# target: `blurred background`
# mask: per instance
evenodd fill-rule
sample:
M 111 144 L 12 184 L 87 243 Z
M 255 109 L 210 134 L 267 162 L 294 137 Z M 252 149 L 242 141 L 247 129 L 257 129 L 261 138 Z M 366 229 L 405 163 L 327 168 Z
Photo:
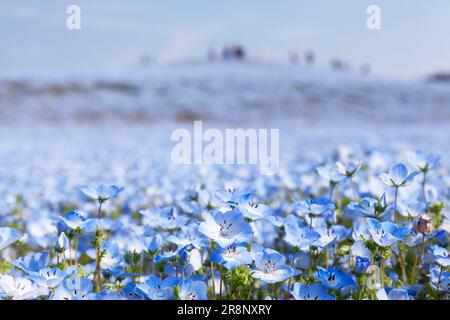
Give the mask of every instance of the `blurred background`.
M 179 126 L 191 129 L 193 120 L 203 120 L 205 127 L 279 128 L 283 153 L 290 155 L 321 148 L 330 149 L 342 144 L 371 145 L 378 148 L 402 144 L 415 148 L 438 149 L 429 151 L 447 152 L 450 129 L 450 42 L 447 35 L 450 30 L 450 3 L 444 0 L 422 1 L 353 0 L 339 1 L 213 1 L 125 1 L 56 1 L 2 0 L 0 15 L 0 131 L 2 148 L 10 152 L 24 151 L 24 155 L 43 153 L 54 159 L 58 153 L 97 152 L 108 147 L 118 151 L 142 148 L 153 155 L 155 149 L 163 161 L 170 161 L 171 131 Z M 374 4 L 381 8 L 381 30 L 369 30 L 366 25 L 368 6 Z M 81 11 L 81 30 L 69 30 L 66 25 L 68 5 L 78 5 Z

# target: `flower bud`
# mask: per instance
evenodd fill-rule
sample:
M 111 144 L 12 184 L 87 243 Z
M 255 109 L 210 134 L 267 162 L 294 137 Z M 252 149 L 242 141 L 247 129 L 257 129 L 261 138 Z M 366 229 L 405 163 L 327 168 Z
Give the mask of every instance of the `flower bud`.
M 414 227 L 416 231 L 422 234 L 428 234 L 432 232 L 433 230 L 433 218 L 428 214 L 424 214 L 417 217 L 414 223 Z

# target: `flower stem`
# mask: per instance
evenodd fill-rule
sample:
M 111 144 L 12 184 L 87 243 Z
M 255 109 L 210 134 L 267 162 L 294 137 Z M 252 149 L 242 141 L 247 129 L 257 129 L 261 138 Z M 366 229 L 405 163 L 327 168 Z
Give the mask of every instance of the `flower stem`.
M 402 281 L 405 286 L 407 281 L 406 270 L 406 265 L 402 250 L 400 246 L 398 246 L 398 256 L 401 270 L 402 276 Z
M 96 267 L 94 275 L 94 278 L 97 292 L 101 291 L 102 285 L 101 264 L 101 238 L 102 234 L 101 227 L 100 224 L 97 228 L 96 233 L 95 241 L 96 255 Z M 102 207 L 103 201 L 99 201 L 99 206 L 97 214 L 98 219 L 100 220 L 102 214 Z M 95 279 L 96 276 L 96 281 Z
M 333 195 L 335 184 L 336 183 L 330 182 L 330 187 L 329 196 L 329 200 L 332 201 Z
M 350 178 L 350 182 L 352 190 L 353 196 L 353 201 L 356 201 L 357 199 L 356 193 L 356 189 L 355 184 L 352 178 Z
M 394 205 L 394 220 L 396 223 L 398 219 L 397 218 L 397 207 L 398 191 L 398 187 L 395 187 Z
M 216 295 L 215 288 L 215 277 L 214 268 L 214 264 L 210 258 L 210 262 L 211 278 L 212 284 L 213 298 L 214 300 Z M 210 256 L 211 258 L 211 255 L 214 249 L 214 243 L 212 243 L 211 246 L 211 251 Z
M 424 255 L 425 243 L 425 234 L 423 234 L 421 244 L 420 253 L 418 257 L 416 257 L 413 269 L 412 278 L 412 283 L 413 285 L 416 281 L 418 274 L 420 270 L 420 266 L 422 261 L 423 253 Z
M 440 288 L 441 280 L 442 275 L 444 267 L 441 266 L 440 268 L 440 272 L 438 277 L 438 281 L 436 289 L 437 293 L 438 292 Z
M 78 248 L 79 236 L 76 236 L 74 240 L 74 264 L 77 265 L 78 252 Z
M 219 292 L 219 299 L 222 300 L 222 295 L 223 279 L 223 274 L 222 265 L 220 265 L 219 268 L 220 275 Z
M 423 199 L 426 203 L 427 200 L 426 199 L 426 193 L 425 189 L 426 181 L 426 171 L 423 172 L 422 187 L 422 191 Z

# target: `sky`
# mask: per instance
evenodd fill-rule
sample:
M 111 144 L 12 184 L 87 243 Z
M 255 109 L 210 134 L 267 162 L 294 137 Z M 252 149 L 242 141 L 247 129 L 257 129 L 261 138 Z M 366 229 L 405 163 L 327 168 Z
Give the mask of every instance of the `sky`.
M 327 67 L 331 58 L 338 57 L 349 61 L 355 66 L 369 62 L 375 73 L 395 77 L 410 78 L 423 76 L 435 71 L 450 70 L 450 0 L 370 0 L 247 0 L 243 1 L 181 0 L 134 0 L 130 1 L 110 0 L 2 0 L 0 7 L 0 74 L 53 71 L 60 72 L 126 67 L 137 63 L 144 54 L 154 59 L 191 60 L 205 59 L 207 49 L 211 46 L 221 48 L 224 44 L 235 43 L 243 44 L 252 58 L 263 52 L 270 60 L 287 63 L 289 53 L 294 49 L 304 50 L 312 49 L 316 52 L 318 64 Z M 73 3 L 81 8 L 81 30 L 68 30 L 66 26 L 67 7 Z M 367 7 L 373 4 L 381 8 L 381 29 L 373 31 L 366 27 Z

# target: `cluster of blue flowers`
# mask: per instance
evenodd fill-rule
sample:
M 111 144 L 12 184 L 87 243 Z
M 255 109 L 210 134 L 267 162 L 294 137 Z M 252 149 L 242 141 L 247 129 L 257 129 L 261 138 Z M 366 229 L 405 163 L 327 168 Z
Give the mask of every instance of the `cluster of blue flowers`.
M 410 155 L 408 164 L 397 164 L 393 155 L 373 151 L 362 155 L 359 162 L 355 154 L 334 154 L 317 162 L 299 161 L 288 171 L 282 170 L 275 176 L 257 176 L 245 171 L 232 174 L 222 168 L 210 167 L 207 172 L 196 176 L 194 186 L 184 190 L 178 180 L 160 180 L 155 188 L 106 185 L 80 187 L 79 201 L 60 201 L 57 208 L 43 208 L 39 222 L 21 218 L 21 211 L 27 202 L 27 195 L 17 195 L 14 206 L 2 206 L 0 234 L 0 299 L 149 299 L 153 300 L 170 299 L 192 300 L 199 299 L 285 299 L 305 300 L 366 299 L 376 300 L 447 299 L 450 288 L 449 251 L 450 215 L 447 207 L 450 194 L 450 175 L 437 156 L 417 152 Z

